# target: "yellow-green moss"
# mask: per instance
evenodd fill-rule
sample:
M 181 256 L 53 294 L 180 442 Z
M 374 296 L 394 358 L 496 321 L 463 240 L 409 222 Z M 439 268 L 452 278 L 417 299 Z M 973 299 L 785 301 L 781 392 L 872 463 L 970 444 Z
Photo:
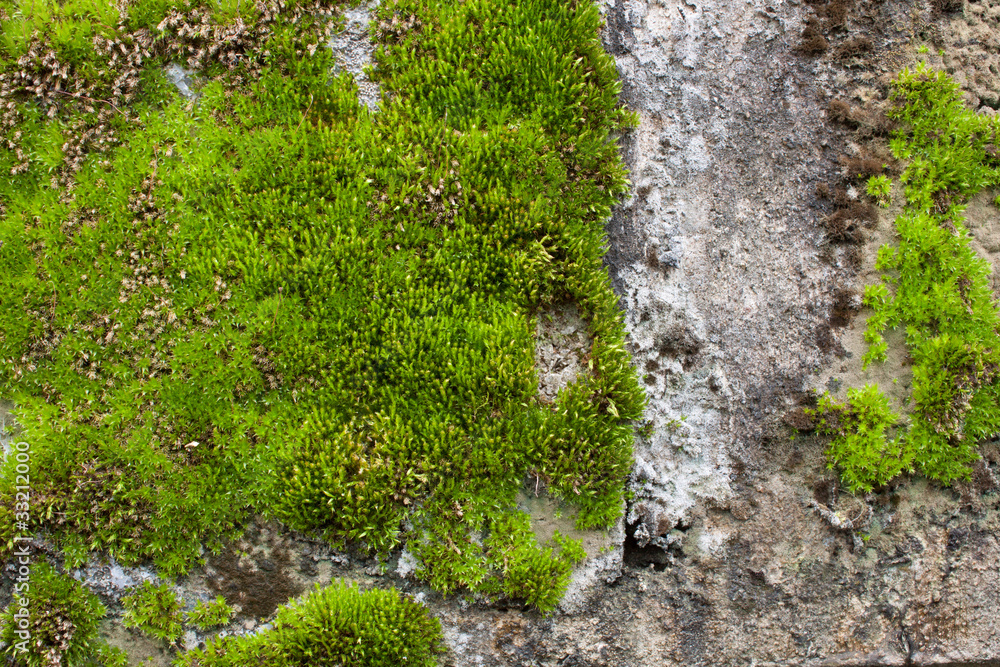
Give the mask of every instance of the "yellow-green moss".
M 439 622 L 420 604 L 394 591 L 370 590 L 363 593 L 349 584 L 337 582 L 326 588 L 317 587 L 305 596 L 279 609 L 272 627 L 250 636 L 236 637 L 231 636 L 210 640 L 206 647 L 183 654 L 173 663 L 179 667 L 243 667 L 248 664 L 275 667 L 306 665 L 318 667 L 334 667 L 345 665 L 360 667 L 395 667 L 399 665 L 430 667 L 437 664 L 436 656 L 441 652 L 443 639 Z
M 870 345 L 864 364 L 884 360 L 888 345 L 882 333 L 888 328 L 905 327 L 907 348 L 913 360 L 912 423 L 900 440 L 886 441 L 885 432 L 895 422 L 877 388 L 868 387 L 852 396 L 846 414 L 851 414 L 855 404 L 868 407 L 853 418 L 853 429 L 839 429 L 831 450 L 831 463 L 842 467 L 849 487 L 867 490 L 886 483 L 898 471 L 918 471 L 945 484 L 971 476 L 971 464 L 978 459 L 977 442 L 1000 433 L 1000 318 L 995 294 L 990 290 L 988 263 L 971 248 L 964 220 L 965 201 L 982 188 L 1000 183 L 1000 121 L 966 110 L 956 85 L 944 72 L 935 72 L 922 64 L 915 71 L 904 70 L 893 84 L 891 117 L 901 124 L 891 143 L 894 157 L 909 163 L 901 177 L 906 197 L 906 207 L 895 223 L 899 244 L 880 247 L 876 267 L 883 272 L 883 282 L 865 289 L 865 304 L 872 309 L 864 336 Z M 888 192 L 886 181 L 869 187 L 869 193 L 879 197 Z
M 411 539 L 416 554 L 462 544 L 464 564 L 487 579 L 505 576 L 487 534 L 509 510 L 528 471 L 578 508 L 580 527 L 608 525 L 618 517 L 631 458 L 631 420 L 640 415 L 644 400 L 624 348 L 622 320 L 603 263 L 605 219 L 627 183 L 613 137 L 634 119 L 619 106 L 615 67 L 598 40 L 599 14 L 590 3 L 468 1 L 383 3 L 372 29 L 379 45 L 374 73 L 385 99 L 377 116 L 358 104 L 350 76 L 333 74 L 333 54 L 315 46 L 324 26 L 290 6 L 254 34 L 262 49 L 245 53 L 230 70 L 212 64 L 197 104 L 179 98 L 163 83 L 162 65 L 202 45 L 157 27 L 173 6 L 182 17 L 204 12 L 210 25 L 230 25 L 231 15 L 191 4 L 147 2 L 132 6 L 112 37 L 141 44 L 149 27 L 171 46 L 151 50 L 130 99 L 116 98 L 87 49 L 65 52 L 106 103 L 51 105 L 25 89 L 13 93 L 22 136 L 6 138 L 21 151 L 1 152 L 0 357 L 0 392 L 16 401 L 24 436 L 33 446 L 34 527 L 50 530 L 80 559 L 80 549 L 107 550 L 126 564 L 150 557 L 167 573 L 181 573 L 200 558 L 202 545 L 216 551 L 255 513 L 271 515 L 294 527 L 383 552 Z M 589 326 L 588 370 L 551 405 L 537 400 L 533 352 L 534 317 L 547 303 L 576 302 Z M 555 552 L 526 539 L 547 591 L 561 590 L 567 573 Z M 116 133 L 112 142 L 78 150 L 78 170 L 60 157 L 80 130 L 102 124 Z M 551 595 L 510 585 L 505 592 L 551 607 Z M 449 579 L 477 589 L 476 579 L 455 573 Z

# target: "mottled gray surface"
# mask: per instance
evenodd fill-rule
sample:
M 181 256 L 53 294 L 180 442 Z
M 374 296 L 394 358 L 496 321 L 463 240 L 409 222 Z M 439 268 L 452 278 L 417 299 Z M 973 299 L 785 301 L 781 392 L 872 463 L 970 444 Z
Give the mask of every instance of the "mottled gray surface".
M 585 372 L 584 357 L 589 354 L 592 341 L 587 331 L 587 324 L 581 317 L 577 306 L 571 303 L 554 306 L 540 313 L 537 318 L 537 326 L 535 340 L 535 365 L 538 375 L 538 393 L 547 401 L 555 401 L 559 391 L 576 380 L 580 372 Z
M 638 501 L 631 508 L 629 522 L 641 521 L 655 541 L 679 524 L 692 507 L 708 497 L 724 504 L 732 494 L 729 481 L 735 464 L 752 464 L 758 458 L 763 429 L 770 418 L 785 411 L 803 387 L 803 376 L 826 361 L 816 342 L 816 329 L 824 325 L 836 284 L 850 277 L 822 256 L 823 234 L 811 205 L 816 182 L 830 171 L 834 151 L 822 148 L 830 133 L 825 124 L 824 74 L 790 51 L 800 28 L 801 7 L 787 5 L 775 12 L 767 2 L 650 2 L 618 0 L 607 4 L 608 42 L 625 84 L 624 97 L 641 116 L 641 126 L 624 142 L 634 188 L 611 228 L 611 268 L 625 308 L 633 354 L 647 386 L 655 434 L 638 442 L 634 486 Z
M 839 491 L 825 464 L 822 440 L 794 434 L 781 420 L 829 370 L 856 363 L 842 346 L 853 324 L 830 325 L 837 290 L 861 288 L 851 248 L 826 242 L 822 221 L 831 209 L 815 197 L 815 185 L 839 178 L 838 156 L 859 150 L 851 133 L 826 121 L 828 100 L 842 96 L 857 105 L 878 98 L 891 73 L 913 58 L 912 39 L 926 40 L 934 49 L 955 46 L 959 57 L 941 64 L 963 67 L 971 101 L 992 112 L 990 69 L 1000 47 L 991 39 L 1000 21 L 996 0 L 964 4 L 966 14 L 936 15 L 927 1 L 860 2 L 845 30 L 831 34 L 831 53 L 817 60 L 794 51 L 810 6 L 798 1 L 604 0 L 604 41 L 623 75 L 623 99 L 641 115 L 641 126 L 620 140 L 634 187 L 610 222 L 608 267 L 621 298 L 636 366 L 649 392 L 652 435 L 638 440 L 627 523 L 605 536 L 617 549 L 584 562 L 565 605 L 551 617 L 443 598 L 412 581 L 412 562 L 367 562 L 265 526 L 256 526 L 241 543 L 180 583 L 189 606 L 239 582 L 246 606 L 266 608 L 310 584 L 345 577 L 365 586 L 396 585 L 418 597 L 443 623 L 448 651 L 442 663 L 456 667 L 491 666 L 831 665 L 1000 665 L 1000 499 L 997 494 L 1000 444 L 987 444 L 973 483 L 945 491 L 911 478 L 876 496 L 857 498 Z M 578 328 L 562 315 L 539 327 L 544 345 L 539 362 L 557 389 L 572 359 Z M 80 573 L 116 612 L 122 583 L 152 574 L 94 563 Z M 359 8 L 335 47 L 344 66 L 357 76 L 370 47 L 361 44 L 366 8 Z M 836 45 L 857 34 L 870 35 L 877 47 L 867 67 L 831 58 Z M 253 632 L 259 624 L 244 612 L 227 632 Z M 992 248 L 992 222 L 979 220 L 977 242 Z M 145 646 L 119 629 L 115 641 L 142 655 Z
M 378 0 L 369 0 L 354 7 L 346 8 L 343 13 L 346 24 L 344 30 L 332 36 L 328 45 L 334 52 L 337 64 L 336 71 L 348 71 L 354 78 L 359 90 L 359 101 L 371 110 L 376 112 L 381 99 L 379 86 L 368 78 L 363 70 L 370 64 L 374 51 L 374 46 L 369 37 L 369 24 L 372 19 L 372 13 L 379 4 Z

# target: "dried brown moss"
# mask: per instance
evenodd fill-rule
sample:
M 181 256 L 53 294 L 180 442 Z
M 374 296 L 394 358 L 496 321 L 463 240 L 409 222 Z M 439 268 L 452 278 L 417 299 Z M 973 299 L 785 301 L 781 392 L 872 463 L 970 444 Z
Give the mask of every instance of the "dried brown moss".
M 810 19 L 802 33 L 797 50 L 804 55 L 809 56 L 818 56 L 824 54 L 829 48 L 829 41 L 822 35 L 818 22 L 814 19 Z
M 932 0 L 931 5 L 935 14 L 943 14 L 956 13 L 964 9 L 964 0 Z
M 835 56 L 838 60 L 843 61 L 853 58 L 865 56 L 874 50 L 874 43 L 870 38 L 863 36 L 851 37 L 836 48 Z
M 827 233 L 827 237 L 830 241 L 840 243 L 862 243 L 864 239 L 864 228 L 877 221 L 877 209 L 869 203 L 854 200 L 848 207 L 839 209 L 825 219 L 824 223 Z

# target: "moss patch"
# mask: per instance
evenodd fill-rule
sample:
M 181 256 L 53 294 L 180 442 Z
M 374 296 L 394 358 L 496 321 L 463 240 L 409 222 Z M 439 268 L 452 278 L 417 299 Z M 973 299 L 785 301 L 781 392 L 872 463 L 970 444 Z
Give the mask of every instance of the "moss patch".
M 964 223 L 965 203 L 980 190 L 1000 183 L 1000 164 L 994 151 L 1000 136 L 1000 122 L 965 109 L 956 85 L 944 72 L 936 72 L 922 64 L 913 71 L 904 70 L 894 84 L 890 117 L 900 125 L 891 142 L 893 158 L 908 163 L 900 178 L 905 190 L 906 206 L 895 222 L 898 244 L 880 247 L 876 268 L 882 272 L 882 283 L 867 287 L 863 303 L 874 311 L 867 323 L 865 364 L 884 361 L 889 348 L 884 334 L 895 329 L 905 331 L 905 342 L 913 367 L 911 424 L 902 436 L 888 439 L 896 419 L 874 386 L 853 393 L 847 405 L 835 405 L 827 399 L 824 407 L 857 422 L 845 430 L 843 421 L 826 430 L 840 431 L 830 448 L 831 464 L 841 466 L 849 488 L 868 490 L 887 481 L 901 470 L 916 470 L 943 483 L 969 479 L 978 456 L 977 443 L 996 436 L 1000 427 L 1000 318 L 991 284 L 991 268 L 970 245 L 971 237 Z M 887 197 L 891 187 L 883 174 L 870 188 L 872 197 Z
M 579 527 L 608 525 L 618 517 L 631 460 L 631 420 L 640 415 L 644 400 L 623 345 L 622 321 L 603 265 L 604 223 L 626 180 L 612 135 L 634 119 L 618 105 L 616 71 L 597 38 L 599 14 L 589 3 L 400 2 L 379 6 L 373 30 L 379 44 L 374 75 L 386 97 L 377 116 L 358 104 L 355 83 L 318 44 L 331 7 L 136 3 L 107 28 L 107 41 L 126 55 L 113 60 L 133 86 L 117 86 L 103 52 L 58 47 L 59 35 L 39 33 L 41 68 L 48 47 L 85 83 L 65 101 L 50 75 L 37 86 L 15 74 L 30 40 L 7 45 L 8 152 L 0 152 L 1 243 L 0 392 L 13 399 L 33 454 L 34 528 L 47 530 L 74 553 L 104 549 L 126 564 L 150 558 L 169 575 L 186 571 L 207 550 L 217 552 L 258 512 L 296 528 L 384 552 L 410 540 L 416 554 L 461 553 L 451 565 L 425 560 L 427 579 L 447 590 L 510 575 L 498 555 L 515 548 L 490 533 L 506 519 L 528 470 L 577 509 Z M 574 303 L 588 326 L 588 368 L 551 403 L 538 397 L 533 345 L 538 313 L 556 303 Z M 553 591 L 563 586 L 562 558 L 536 544 L 529 531 L 515 531 L 518 551 Z M 188 53 L 186 64 L 208 79 L 197 104 L 179 98 L 163 83 L 162 66 Z M 52 6 L 70 32 L 97 20 Z M 23 20 L 10 6 L 1 18 L 6 26 Z
M 218 667 L 257 664 L 268 666 L 300 665 L 377 667 L 403 664 L 428 667 L 437 664 L 435 657 L 441 650 L 442 636 L 439 622 L 430 616 L 421 605 L 395 591 L 372 590 L 362 593 L 350 585 L 335 582 L 331 587 L 317 589 L 280 610 L 272 628 L 248 637 L 227 637 L 210 641 L 203 650 L 195 650 L 182 655 L 175 663 L 181 667 Z
M 30 574 L 14 586 L 14 599 L 0 617 L 0 638 L 4 642 L 3 653 L 11 665 L 27 665 L 31 667 L 54 665 L 99 665 L 109 667 L 122 667 L 127 663 L 123 653 L 98 639 L 99 620 L 107 613 L 97 597 L 72 578 L 58 572 L 45 562 L 31 566 Z

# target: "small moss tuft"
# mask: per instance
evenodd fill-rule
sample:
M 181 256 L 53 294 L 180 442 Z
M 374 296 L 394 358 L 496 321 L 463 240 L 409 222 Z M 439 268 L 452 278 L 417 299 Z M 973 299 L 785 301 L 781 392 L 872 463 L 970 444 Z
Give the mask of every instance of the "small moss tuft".
M 186 613 L 186 621 L 203 631 L 216 626 L 224 625 L 228 623 L 234 612 L 233 608 L 227 603 L 224 597 L 220 595 L 215 600 L 208 602 L 199 601 L 192 611 Z
M 807 23 L 801 35 L 797 48 L 799 52 L 807 56 L 813 57 L 823 55 L 829 48 L 829 42 L 822 33 L 818 22 L 811 18 Z
M 250 636 L 217 638 L 208 642 L 207 647 L 182 654 L 175 663 L 178 667 L 243 667 L 250 664 L 266 667 L 286 667 L 292 665 L 323 667 L 350 665 L 357 667 L 395 667 L 403 664 L 418 667 L 431 667 L 437 664 L 436 656 L 443 650 L 440 623 L 420 604 L 394 590 L 370 590 L 363 593 L 348 583 L 336 582 L 327 588 L 317 587 L 302 598 L 280 608 L 271 628 Z
M 74 579 L 58 572 L 45 562 L 32 566 L 27 582 L 15 584 L 13 592 L 14 599 L 0 617 L 0 639 L 3 643 L 3 653 L 12 664 L 32 667 L 102 665 L 108 667 L 124 667 L 125 658 L 121 651 L 106 645 L 98 638 L 99 622 L 106 614 L 106 610 L 97 598 Z
M 867 385 L 862 389 L 849 388 L 847 403 L 839 403 L 827 394 L 820 398 L 817 408 L 803 410 L 806 416 L 814 420 L 816 432 L 834 436 L 827 453 L 830 469 L 840 468 L 843 483 L 852 493 L 867 492 L 884 485 L 905 470 L 910 470 L 913 462 L 913 450 L 904 443 L 902 436 L 890 437 L 890 432 L 899 423 L 899 416 L 891 411 L 887 399 L 875 385 Z
M 123 624 L 127 627 L 137 628 L 149 636 L 172 643 L 180 637 L 182 630 L 181 602 L 171 585 L 165 582 L 157 586 L 149 581 L 145 581 L 121 601 L 126 612 L 123 616 Z

